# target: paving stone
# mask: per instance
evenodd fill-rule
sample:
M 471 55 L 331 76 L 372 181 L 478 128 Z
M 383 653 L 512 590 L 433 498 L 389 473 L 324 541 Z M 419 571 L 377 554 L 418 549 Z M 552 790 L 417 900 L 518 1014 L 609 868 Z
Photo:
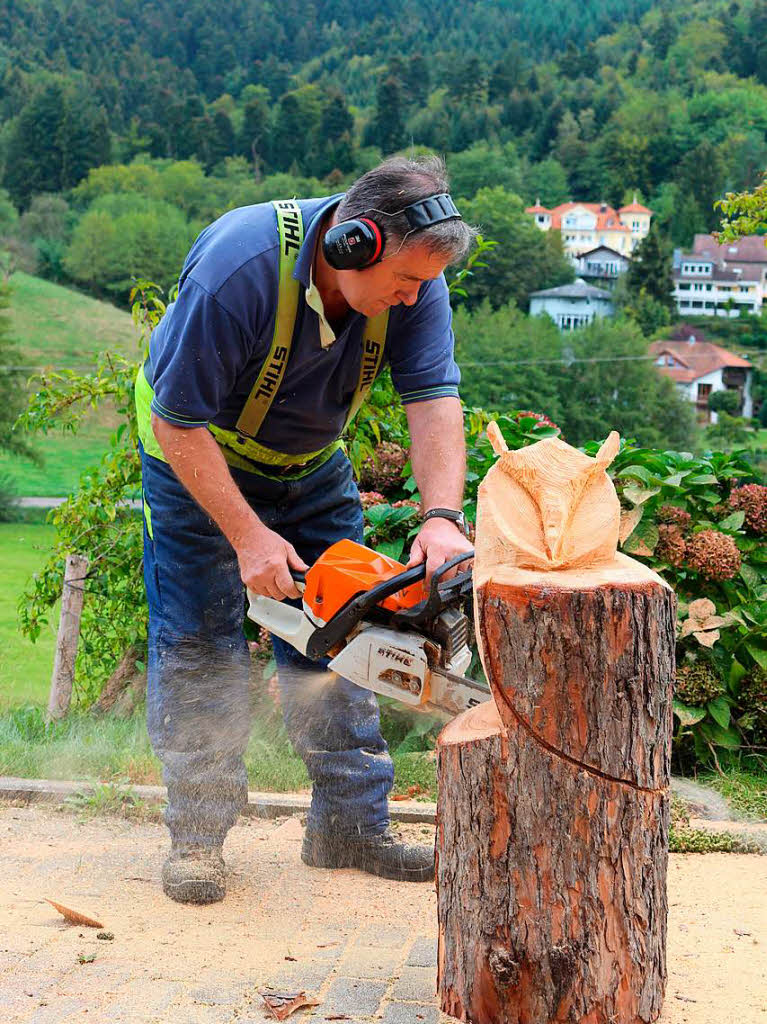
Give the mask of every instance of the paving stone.
M 394 1000 L 406 1000 L 426 1003 L 434 1001 L 436 990 L 436 977 L 433 968 L 411 967 L 404 967 L 399 978 L 395 981 L 391 996 Z
M 357 945 L 381 948 L 397 949 L 402 947 L 410 936 L 407 928 L 386 928 L 376 927 L 366 929 L 359 934 L 355 941 Z
M 186 990 L 186 986 L 179 982 L 174 983 L 150 981 L 142 979 L 120 989 L 115 995 L 112 1001 L 106 1003 L 110 1021 L 112 1015 L 119 1016 L 141 1015 L 149 1017 L 162 1015 Z
M 187 990 L 186 997 L 197 1003 L 205 1005 L 234 1006 L 238 1005 L 244 998 L 247 986 L 243 984 L 226 986 L 201 986 Z
M 437 965 L 437 939 L 429 937 L 423 936 L 418 938 L 411 949 L 410 953 L 407 960 L 407 966 L 420 967 L 427 967 L 436 969 Z
M 440 1015 L 437 1007 L 432 1004 L 392 1001 L 387 1004 L 382 1017 L 378 1018 L 378 1024 L 438 1024 Z
M 387 987 L 386 982 L 353 979 L 349 978 L 337 978 L 332 981 L 323 1000 L 322 1006 L 323 1016 L 334 1014 L 343 1014 L 358 1016 L 369 1016 L 375 1013 L 383 997 Z
M 340 976 L 360 978 L 391 978 L 402 961 L 402 953 L 398 951 L 356 946 L 349 951 L 343 959 L 338 962 L 338 972 Z
M 277 990 L 296 991 L 303 989 L 307 991 L 315 991 L 320 988 L 336 965 L 327 959 L 322 961 L 301 961 L 294 963 L 290 962 L 270 975 L 267 984 L 258 988 L 273 988 Z
M 44 1006 L 39 1006 L 27 1016 L 19 1018 L 26 1024 L 59 1024 L 68 1017 L 77 1014 L 82 1014 L 84 1010 L 90 1011 L 93 1005 L 93 998 L 62 998 L 54 997 L 50 1003 Z

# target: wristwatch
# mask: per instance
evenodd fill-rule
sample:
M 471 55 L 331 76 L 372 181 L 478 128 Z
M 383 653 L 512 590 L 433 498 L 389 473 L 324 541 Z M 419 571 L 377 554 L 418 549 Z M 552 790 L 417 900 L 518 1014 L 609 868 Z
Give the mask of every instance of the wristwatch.
M 467 536 L 467 526 L 465 517 L 463 511 L 445 508 L 432 508 L 423 515 L 423 523 L 432 518 L 444 518 L 453 522 L 464 535 Z

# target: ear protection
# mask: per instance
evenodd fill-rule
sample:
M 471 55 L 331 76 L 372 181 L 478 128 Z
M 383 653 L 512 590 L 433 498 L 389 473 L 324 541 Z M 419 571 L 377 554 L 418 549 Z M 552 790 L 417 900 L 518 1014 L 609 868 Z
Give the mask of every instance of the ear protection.
M 366 216 L 342 222 L 332 227 L 326 232 L 322 242 L 323 254 L 330 266 L 338 270 L 360 270 L 373 265 L 381 259 L 384 249 L 386 237 L 383 229 L 379 223 Z M 370 212 L 389 217 L 404 213 L 410 226 L 408 234 L 422 230 L 447 220 L 462 218 L 449 194 L 443 193 L 428 197 L 399 210 L 388 213 L 374 208 Z

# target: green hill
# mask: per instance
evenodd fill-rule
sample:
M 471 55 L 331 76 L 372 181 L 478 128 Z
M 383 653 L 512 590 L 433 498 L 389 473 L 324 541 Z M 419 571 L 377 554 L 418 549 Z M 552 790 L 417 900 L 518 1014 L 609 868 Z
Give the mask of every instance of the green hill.
M 17 272 L 11 279 L 12 290 L 10 316 L 12 336 L 18 343 L 25 366 L 30 368 L 30 377 L 35 371 L 64 369 L 85 370 L 95 365 L 99 353 L 108 351 L 128 356 L 137 354 L 137 334 L 129 314 L 108 304 L 44 280 Z M 35 439 L 33 445 L 43 458 L 43 464 L 38 466 L 25 459 L 0 453 L 0 473 L 10 477 L 19 495 L 38 496 L 59 496 L 67 494 L 75 486 L 82 471 L 98 462 L 115 421 L 108 409 L 104 408 L 87 416 L 80 430 L 74 435 L 51 431 L 46 438 Z

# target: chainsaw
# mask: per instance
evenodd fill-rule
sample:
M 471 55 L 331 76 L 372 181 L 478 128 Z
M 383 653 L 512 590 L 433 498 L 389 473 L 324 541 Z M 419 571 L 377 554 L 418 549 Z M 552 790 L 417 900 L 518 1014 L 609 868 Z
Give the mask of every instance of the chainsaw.
M 249 592 L 248 617 L 312 660 L 330 657 L 328 669 L 366 689 L 394 699 L 416 710 L 454 715 L 491 697 L 488 687 L 463 675 L 471 663 L 472 574 L 469 568 L 446 580 L 447 571 L 474 557 L 471 551 L 449 560 L 434 573 L 427 588 L 425 563 L 408 568 L 392 558 L 346 539 L 332 545 L 306 572 L 290 571 L 302 596 L 302 608 Z

